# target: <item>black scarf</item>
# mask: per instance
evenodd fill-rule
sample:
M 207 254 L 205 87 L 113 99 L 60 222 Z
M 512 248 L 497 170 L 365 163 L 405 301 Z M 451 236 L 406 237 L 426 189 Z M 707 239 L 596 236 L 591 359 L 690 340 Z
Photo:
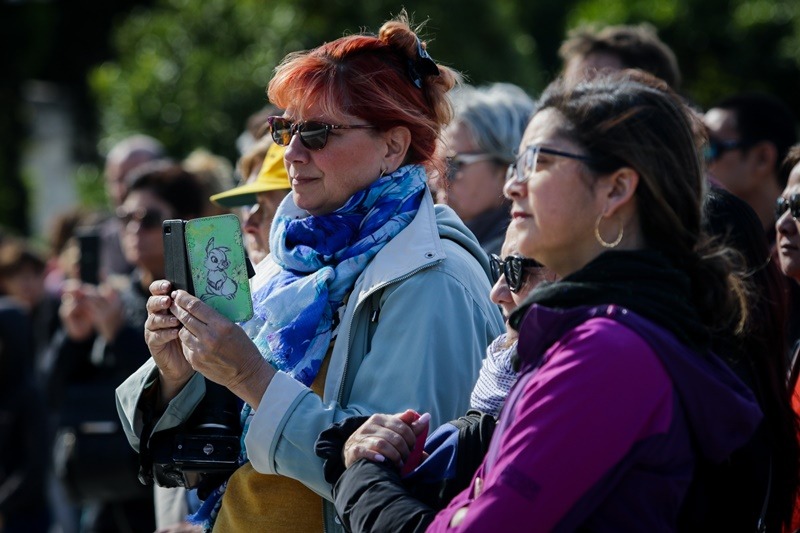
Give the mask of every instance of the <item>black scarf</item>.
M 683 342 L 693 348 L 703 350 L 710 345 L 710 333 L 693 305 L 690 277 L 683 271 L 678 269 L 660 252 L 649 250 L 634 251 L 610 251 L 603 253 L 581 269 L 554 283 L 539 284 L 511 316 L 510 325 L 517 329 L 530 305 L 535 304 L 558 309 L 613 304 L 626 308 L 672 332 Z

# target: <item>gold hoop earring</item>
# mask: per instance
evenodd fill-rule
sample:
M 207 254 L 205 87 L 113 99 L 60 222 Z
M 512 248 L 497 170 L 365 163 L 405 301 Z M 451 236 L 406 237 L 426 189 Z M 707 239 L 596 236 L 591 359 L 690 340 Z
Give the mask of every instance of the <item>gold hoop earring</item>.
M 624 231 L 624 227 L 621 220 L 620 222 L 618 234 L 616 238 L 613 242 L 608 242 L 604 240 L 600 234 L 599 227 L 601 221 L 606 213 L 601 213 L 598 217 L 595 225 L 594 232 L 596 239 L 600 245 L 606 248 L 615 248 L 622 240 Z

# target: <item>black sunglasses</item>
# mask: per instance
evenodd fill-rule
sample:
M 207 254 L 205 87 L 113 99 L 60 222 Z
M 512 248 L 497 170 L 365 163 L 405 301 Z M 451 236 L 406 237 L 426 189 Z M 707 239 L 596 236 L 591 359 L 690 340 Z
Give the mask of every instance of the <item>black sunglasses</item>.
M 338 129 L 377 129 L 377 126 L 367 125 L 334 125 L 316 121 L 292 122 L 287 118 L 273 116 L 267 119 L 274 142 L 281 146 L 288 146 L 295 133 L 299 133 L 301 142 L 306 148 L 313 150 L 320 150 L 324 148 L 327 142 L 329 132 Z
M 150 229 L 161 228 L 162 222 L 166 218 L 162 212 L 156 209 L 145 208 L 132 211 L 127 211 L 120 207 L 115 214 L 125 228 L 131 221 L 136 221 L 141 229 Z
M 776 220 L 780 218 L 789 209 L 794 220 L 800 219 L 800 194 L 796 194 L 789 195 L 789 198 L 779 197 L 776 202 L 776 206 L 775 210 Z
M 495 283 L 499 280 L 500 276 L 504 275 L 510 291 L 516 293 L 523 287 L 526 270 L 532 268 L 540 268 L 542 265 L 533 259 L 516 256 L 507 256 L 504 260 L 495 254 L 490 255 L 490 266 L 493 279 Z
M 718 159 L 726 152 L 738 149 L 742 149 L 747 147 L 749 143 L 742 139 L 736 140 L 718 140 L 713 138 L 709 138 L 708 143 L 704 149 L 704 157 L 707 162 L 712 162 Z

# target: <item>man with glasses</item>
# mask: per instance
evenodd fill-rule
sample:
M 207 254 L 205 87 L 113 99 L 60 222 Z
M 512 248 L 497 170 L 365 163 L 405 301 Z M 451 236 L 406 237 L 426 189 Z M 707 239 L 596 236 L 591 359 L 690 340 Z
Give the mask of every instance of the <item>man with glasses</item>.
M 705 114 L 703 120 L 708 130 L 709 142 L 705 152 L 709 173 L 728 190 L 748 203 L 756 212 L 771 242 L 775 240 L 774 225 L 774 212 L 776 200 L 785 186 L 779 176 L 779 168 L 790 146 L 796 142 L 796 121 L 790 109 L 781 101 L 773 96 L 762 93 L 742 93 L 726 98 L 710 108 Z

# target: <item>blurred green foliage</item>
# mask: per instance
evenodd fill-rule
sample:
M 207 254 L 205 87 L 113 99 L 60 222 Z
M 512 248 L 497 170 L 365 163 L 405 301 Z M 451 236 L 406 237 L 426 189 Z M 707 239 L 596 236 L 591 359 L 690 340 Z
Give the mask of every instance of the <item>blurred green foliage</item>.
M 287 52 L 306 49 L 350 33 L 376 30 L 404 6 L 416 23 L 426 22 L 423 32 L 433 58 L 464 73 L 468 82 L 478 85 L 501 80 L 517 84 L 535 96 L 562 67 L 556 51 L 570 28 L 589 23 L 596 25 L 649 22 L 675 51 L 683 73 L 683 93 L 703 108 L 731 93 L 747 90 L 766 90 L 784 99 L 800 116 L 800 0 L 460 0 L 408 0 L 403 4 L 386 0 L 112 0 L 99 4 L 92 0 L 75 0 L 81 9 L 64 7 L 59 3 L 7 3 L 0 22 L 5 49 L 12 50 L 0 82 L 0 104 L 10 111 L 0 118 L 0 224 L 26 231 L 28 192 L 19 173 L 19 153 L 24 142 L 23 121 L 19 113 L 20 87 L 25 78 L 48 78 L 44 68 L 60 70 L 56 80 L 82 85 L 87 67 L 92 99 L 79 115 L 87 134 L 80 139 L 76 185 L 83 204 L 103 204 L 102 154 L 117 140 L 132 132 L 144 132 L 163 140 L 172 156 L 180 158 L 201 146 L 234 160 L 238 155 L 234 144 L 249 115 L 267 104 L 265 89 L 275 67 Z M 105 35 L 113 36 L 109 50 Z
M 267 104 L 265 89 L 276 65 L 290 51 L 306 49 L 349 33 L 378 30 L 382 22 L 399 11 L 396 3 L 386 1 L 274 0 L 268 4 L 252 0 L 162 0 L 151 8 L 133 12 L 117 30 L 115 41 L 119 59 L 99 66 L 91 73 L 91 86 L 98 98 L 107 145 L 134 130 L 148 133 L 163 141 L 171 153 L 180 158 L 198 145 L 235 160 L 235 140 L 244 128 L 246 117 Z M 535 61 L 534 44 L 515 23 L 517 15 L 512 2 L 488 3 L 477 0 L 462 0 L 456 10 L 442 2 L 409 2 L 406 6 L 416 23 L 428 20 L 423 32 L 435 60 L 462 70 L 471 81 L 508 80 L 533 88 L 543 82 Z
M 144 131 L 162 140 L 177 157 L 200 145 L 235 160 L 235 139 L 242 130 L 247 116 L 266 104 L 265 88 L 276 64 L 287 52 L 309 48 L 352 32 L 377 31 L 383 21 L 398 13 L 400 6 L 394 2 L 367 0 L 274 0 L 267 4 L 256 0 L 160 0 L 151 8 L 135 11 L 116 31 L 117 60 L 100 66 L 91 74 L 91 83 L 100 104 L 103 131 L 108 142 L 133 131 Z M 516 83 L 535 96 L 561 67 L 556 53 L 569 28 L 585 24 L 651 23 L 676 52 L 684 77 L 683 92 L 703 107 L 728 94 L 747 89 L 770 90 L 800 110 L 796 96 L 800 83 L 800 2 L 793 0 L 542 0 L 536 2 L 464 0 L 460 2 L 408 1 L 404 5 L 415 23 L 426 22 L 422 33 L 435 60 L 461 70 L 471 84 L 501 81 Z

